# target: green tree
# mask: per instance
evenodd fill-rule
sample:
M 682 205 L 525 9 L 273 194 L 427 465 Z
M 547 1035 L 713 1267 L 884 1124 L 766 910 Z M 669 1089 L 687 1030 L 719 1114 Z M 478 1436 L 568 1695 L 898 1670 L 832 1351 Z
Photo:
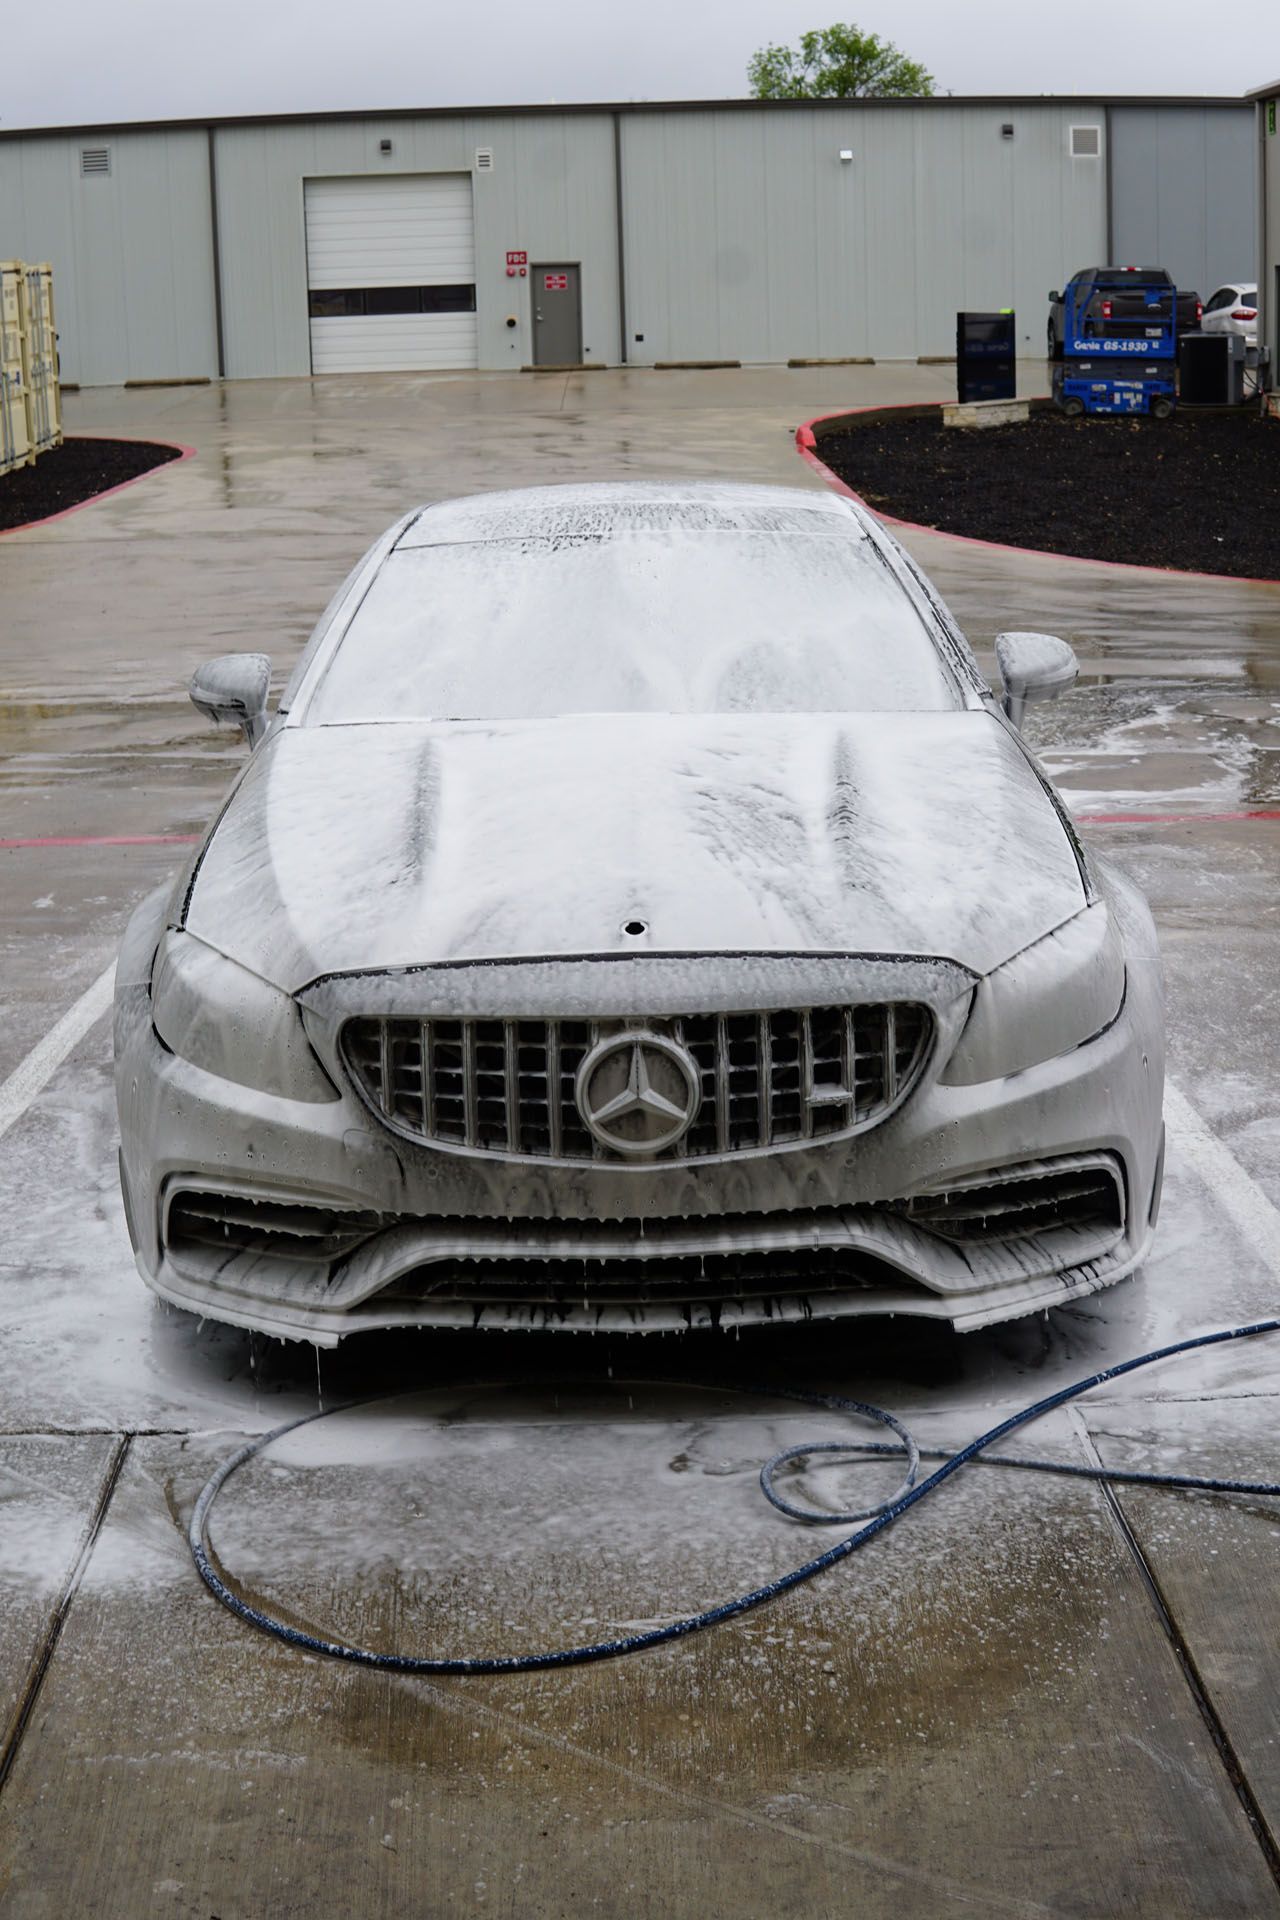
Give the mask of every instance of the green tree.
M 826 29 L 802 33 L 798 49 L 772 45 L 757 51 L 749 62 L 748 77 L 753 95 L 766 99 L 833 97 L 916 96 L 933 94 L 934 80 L 924 67 L 901 53 L 893 44 L 853 25 L 837 23 Z

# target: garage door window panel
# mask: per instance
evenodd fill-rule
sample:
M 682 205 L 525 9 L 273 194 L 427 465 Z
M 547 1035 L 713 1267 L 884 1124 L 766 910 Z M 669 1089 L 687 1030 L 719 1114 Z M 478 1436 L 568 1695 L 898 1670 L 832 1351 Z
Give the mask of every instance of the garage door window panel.
M 417 313 L 422 310 L 421 289 L 417 287 L 385 287 L 368 289 L 365 293 L 365 312 L 371 315 Z
M 474 285 L 458 286 L 441 285 L 420 288 L 422 312 L 474 312 L 476 306 Z
M 377 316 L 429 313 L 470 313 L 475 311 L 475 289 L 473 285 L 449 285 L 445 286 L 411 286 L 313 290 L 310 295 L 310 313 L 312 318 L 337 318 L 366 315 Z

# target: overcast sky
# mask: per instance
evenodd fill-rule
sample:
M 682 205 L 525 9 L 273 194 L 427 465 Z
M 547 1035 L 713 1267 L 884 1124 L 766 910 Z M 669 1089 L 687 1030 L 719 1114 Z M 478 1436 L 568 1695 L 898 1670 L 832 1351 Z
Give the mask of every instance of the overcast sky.
M 960 93 L 1130 93 L 1241 94 L 1280 73 L 1276 0 L 1240 0 L 1212 7 L 1203 0 L 1079 8 L 1063 0 L 691 0 L 561 0 L 547 7 L 526 0 L 365 0 L 339 9 L 283 0 L 60 0 L 56 9 L 17 0 L 6 9 L 0 75 L 0 125 L 8 127 L 335 109 L 742 96 L 747 92 L 745 66 L 753 49 L 852 13 L 860 26 L 886 36 L 932 71 L 939 90 Z

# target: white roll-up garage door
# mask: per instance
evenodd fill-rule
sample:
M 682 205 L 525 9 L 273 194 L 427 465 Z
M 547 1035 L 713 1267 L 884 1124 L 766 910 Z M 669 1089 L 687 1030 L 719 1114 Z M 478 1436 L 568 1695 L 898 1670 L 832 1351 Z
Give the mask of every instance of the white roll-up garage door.
M 471 179 L 467 173 L 307 180 L 304 187 L 312 364 L 314 373 L 475 367 L 477 360 L 474 230 Z

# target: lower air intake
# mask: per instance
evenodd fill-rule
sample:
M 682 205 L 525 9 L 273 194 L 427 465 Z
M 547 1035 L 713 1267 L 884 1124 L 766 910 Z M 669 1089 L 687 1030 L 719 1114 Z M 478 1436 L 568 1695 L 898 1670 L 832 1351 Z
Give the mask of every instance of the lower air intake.
M 389 1222 L 380 1213 L 262 1200 L 246 1195 L 183 1189 L 174 1194 L 167 1215 L 166 1241 L 177 1251 L 197 1248 L 323 1262 L 341 1259 Z
M 1101 1232 L 1124 1229 L 1123 1189 L 1118 1169 L 1109 1158 L 1086 1161 L 1047 1162 L 1041 1168 L 1020 1170 L 1004 1178 L 963 1185 L 897 1203 L 895 1210 L 915 1225 L 955 1243 L 1005 1242 L 1069 1227 Z

